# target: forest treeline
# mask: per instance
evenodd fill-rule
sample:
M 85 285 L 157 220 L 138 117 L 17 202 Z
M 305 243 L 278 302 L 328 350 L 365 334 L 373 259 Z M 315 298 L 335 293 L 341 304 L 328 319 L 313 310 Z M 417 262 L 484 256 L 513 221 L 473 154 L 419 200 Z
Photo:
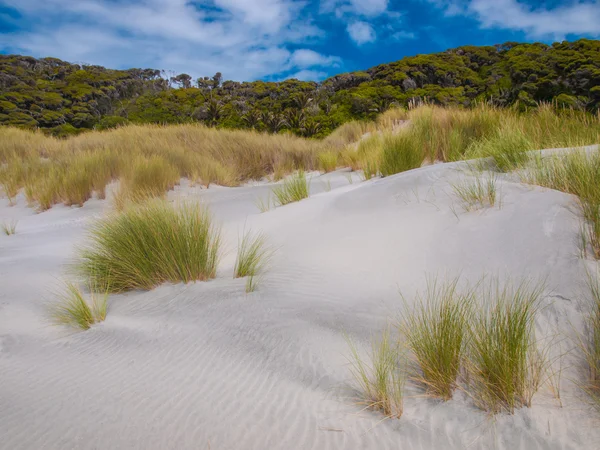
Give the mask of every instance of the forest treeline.
M 28 128 L 40 128 L 55 136 L 67 136 L 91 129 L 106 129 L 129 123 L 175 123 L 202 122 L 209 126 L 225 128 L 253 129 L 275 133 L 289 130 L 295 134 L 310 137 L 324 136 L 343 123 L 351 120 L 371 119 L 393 106 L 424 100 L 439 105 L 467 107 L 478 102 L 487 102 L 497 106 L 513 106 L 519 109 L 535 108 L 540 102 L 554 102 L 557 106 L 597 112 L 600 107 L 600 40 L 582 40 L 551 44 L 508 43 L 494 46 L 465 46 L 438 53 L 409 57 L 362 71 L 339 74 L 318 83 L 293 79 L 280 82 L 253 81 L 249 82 L 224 81 L 220 73 L 194 80 L 187 74 L 171 74 L 151 69 L 112 70 L 100 66 L 73 64 L 54 58 L 37 58 L 15 55 L 0 55 L 0 124 Z

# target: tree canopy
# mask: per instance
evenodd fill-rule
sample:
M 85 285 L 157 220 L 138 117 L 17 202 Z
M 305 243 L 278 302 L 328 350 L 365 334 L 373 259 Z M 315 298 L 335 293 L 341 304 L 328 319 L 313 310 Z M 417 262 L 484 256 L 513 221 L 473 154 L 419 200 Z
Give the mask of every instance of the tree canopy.
M 294 79 L 278 82 L 253 81 L 249 82 L 224 81 L 221 73 L 195 80 L 185 73 L 174 76 L 152 69 L 111 70 L 100 66 L 73 64 L 54 58 L 37 58 L 15 55 L 0 55 L 0 124 L 28 128 L 40 128 L 60 137 L 91 129 L 106 129 L 129 123 L 181 123 L 198 121 L 215 127 L 256 129 L 276 133 L 286 129 L 308 137 L 325 135 L 344 122 L 356 119 L 370 119 L 394 105 L 407 105 L 411 100 L 424 99 L 436 104 L 469 106 L 476 102 L 490 102 L 499 106 L 516 105 L 520 108 L 531 108 L 542 102 L 554 101 L 558 106 L 596 112 L 600 107 L 600 40 L 582 40 L 551 45 L 510 43 L 493 46 L 465 46 L 439 53 L 409 57 L 362 71 L 339 74 L 318 83 Z

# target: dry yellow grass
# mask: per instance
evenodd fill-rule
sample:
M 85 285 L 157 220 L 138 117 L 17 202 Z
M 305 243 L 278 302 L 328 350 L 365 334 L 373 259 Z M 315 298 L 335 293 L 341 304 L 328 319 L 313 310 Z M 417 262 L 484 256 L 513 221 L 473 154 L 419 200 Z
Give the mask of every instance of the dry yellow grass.
M 382 173 L 390 174 L 416 165 L 395 164 L 391 172 L 389 163 L 405 160 L 409 155 L 406 148 L 414 149 L 428 161 L 450 161 L 485 156 L 492 156 L 501 169 L 509 170 L 523 162 L 526 150 L 600 143 L 600 117 L 577 111 L 556 109 L 551 105 L 545 105 L 526 113 L 483 105 L 470 109 L 450 108 L 423 105 L 407 110 L 394 108 L 384 113 L 375 121 L 355 121 L 344 124 L 323 140 L 305 139 L 287 133 L 272 135 L 250 131 L 213 129 L 197 124 L 162 126 L 152 125 L 128 126 L 108 131 L 95 131 L 62 140 L 34 132 L 5 127 L 0 128 L 0 189 L 11 202 L 23 187 L 28 202 L 43 211 L 60 202 L 70 205 L 80 205 L 94 195 L 103 199 L 106 185 L 111 181 L 121 179 L 124 198 L 135 177 L 133 166 L 150 165 L 164 174 L 157 183 L 144 190 L 165 192 L 179 181 L 175 178 L 186 177 L 195 183 L 235 186 L 245 181 L 271 175 L 275 181 L 297 170 L 333 170 L 338 162 L 355 170 L 363 169 L 366 178 Z M 380 135 L 393 136 L 392 140 L 409 144 L 388 148 Z
M 0 129 L 0 185 L 6 197 L 12 200 L 21 188 L 25 188 L 28 202 L 44 210 L 57 203 L 63 202 L 68 205 L 81 205 L 93 195 L 104 199 L 106 184 L 120 178 L 123 197 L 138 198 L 141 191 L 158 197 L 175 185 L 182 176 L 206 185 L 215 183 L 232 187 L 250 179 L 259 179 L 272 173 L 279 177 L 298 169 L 312 170 L 319 166 L 318 155 L 330 150 L 332 144 L 293 136 L 288 134 L 271 135 L 248 131 L 217 130 L 198 125 L 189 124 L 172 126 L 130 126 L 108 131 L 95 131 L 63 140 L 45 136 L 40 133 L 4 127 Z

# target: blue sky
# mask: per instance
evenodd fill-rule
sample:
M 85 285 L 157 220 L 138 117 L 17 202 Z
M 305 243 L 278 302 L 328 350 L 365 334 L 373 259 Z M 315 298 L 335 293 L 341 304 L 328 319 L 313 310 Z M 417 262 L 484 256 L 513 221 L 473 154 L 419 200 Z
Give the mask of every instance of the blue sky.
M 549 43 L 557 40 L 600 37 L 600 0 L 194 0 L 0 0 L 0 52 L 25 54 L 37 57 L 52 56 L 72 62 L 101 65 L 112 68 L 140 67 L 162 69 L 176 73 L 187 73 L 195 77 L 222 72 L 225 79 L 242 80 L 280 80 L 293 77 L 317 80 L 342 72 L 364 69 L 415 54 L 436 52 L 462 45 L 491 45 L 508 41 L 540 41 Z

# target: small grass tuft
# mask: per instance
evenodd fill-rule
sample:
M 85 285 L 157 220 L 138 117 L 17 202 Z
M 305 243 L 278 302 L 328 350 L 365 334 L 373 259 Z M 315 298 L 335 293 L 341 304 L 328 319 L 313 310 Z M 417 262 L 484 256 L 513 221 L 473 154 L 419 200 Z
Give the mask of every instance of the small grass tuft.
M 281 206 L 304 199 L 309 197 L 309 184 L 306 178 L 305 172 L 301 170 L 295 175 L 285 180 L 282 185 L 274 187 L 272 191 L 279 206 Z
M 497 179 L 494 174 L 490 174 L 486 179 L 479 175 L 475 175 L 473 180 L 464 180 L 452 186 L 454 192 L 461 200 L 465 211 L 469 211 L 474 209 L 483 208 L 487 206 L 494 206 L 497 198 Z
M 0 224 L 0 228 L 5 235 L 10 236 L 8 235 L 13 235 L 16 233 L 16 229 L 19 221 L 13 220 L 7 222 L 3 222 Z
M 471 290 L 464 295 L 457 291 L 458 278 L 440 285 L 436 279 L 428 279 L 427 288 L 424 298 L 418 294 L 416 303 L 412 311 L 408 311 L 400 324 L 400 329 L 407 340 L 407 344 L 416 359 L 419 369 L 415 378 L 418 383 L 424 387 L 429 395 L 446 400 L 451 399 L 455 388 L 463 359 L 463 355 L 468 339 L 468 327 L 471 317 L 474 297 Z
M 258 198 L 255 199 L 255 204 L 261 213 L 262 213 L 266 212 L 270 210 L 272 205 L 272 201 L 271 194 L 269 194 L 266 199 Z
M 249 230 L 239 239 L 237 256 L 234 268 L 234 278 L 250 276 L 255 276 L 261 273 L 268 261 L 272 253 L 271 249 L 266 246 L 266 236 L 262 233 L 254 234 Z
M 366 407 L 375 410 L 382 411 L 385 416 L 391 418 L 400 418 L 403 412 L 403 391 L 405 379 L 405 374 L 399 367 L 401 352 L 397 343 L 392 340 L 390 330 L 386 328 L 380 340 L 373 340 L 370 358 L 370 364 L 364 362 L 355 344 L 348 338 L 351 354 L 351 371 L 360 395 L 360 403 Z
M 151 289 L 165 282 L 188 282 L 215 278 L 220 246 L 220 230 L 214 226 L 211 215 L 198 203 L 183 203 L 177 206 L 160 199 L 152 199 L 113 214 L 92 224 L 89 235 L 91 242 L 80 250 L 75 270 L 101 289 L 116 292 L 134 289 Z
M 468 373 L 468 386 L 475 403 L 484 410 L 494 413 L 505 411 L 512 413 L 519 407 L 531 406 L 532 397 L 539 387 L 543 371 L 544 361 L 536 346 L 534 327 L 534 322 L 543 289 L 543 284 L 534 285 L 527 280 L 514 287 L 509 281 L 502 286 L 498 280 L 494 280 L 483 290 L 480 302 L 485 308 L 475 319 L 471 332 L 467 369 Z
M 91 293 L 91 301 L 87 301 L 79 287 L 70 282 L 65 282 L 64 290 L 56 294 L 57 300 L 48 306 L 48 312 L 52 323 L 56 325 L 62 325 L 87 330 L 94 324 L 105 320 L 108 306 L 108 291 L 98 295 Z

